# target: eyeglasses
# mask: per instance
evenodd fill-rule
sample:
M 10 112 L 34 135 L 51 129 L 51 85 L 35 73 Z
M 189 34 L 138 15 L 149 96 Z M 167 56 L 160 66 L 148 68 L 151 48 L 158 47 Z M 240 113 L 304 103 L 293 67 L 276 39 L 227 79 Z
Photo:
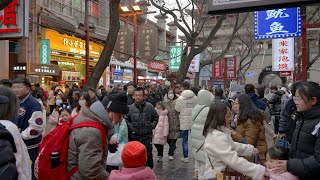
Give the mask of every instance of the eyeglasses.
M 13 84 L 12 89 L 21 89 L 25 86 L 21 85 L 18 85 L 14 86 Z

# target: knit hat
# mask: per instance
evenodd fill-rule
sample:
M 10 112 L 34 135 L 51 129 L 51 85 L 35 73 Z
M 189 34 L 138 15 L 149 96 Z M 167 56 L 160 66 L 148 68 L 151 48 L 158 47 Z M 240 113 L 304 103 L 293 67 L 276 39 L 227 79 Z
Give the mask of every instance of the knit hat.
M 145 166 L 145 165 L 147 161 L 147 153 L 145 145 L 137 141 L 132 141 L 127 144 L 126 144 L 124 148 L 121 157 L 125 168 L 134 168 L 138 167 Z
M 114 127 L 111 122 L 108 116 L 107 112 L 104 107 L 100 101 L 97 101 L 95 102 L 91 105 L 89 109 L 94 113 L 100 118 L 103 120 L 106 125 L 108 134 L 108 139 L 110 140 L 112 135 L 114 134 Z
M 136 88 L 137 88 L 137 84 L 135 82 L 131 81 L 127 84 L 127 88 L 128 86 L 132 86 Z
M 109 94 L 109 96 L 103 99 L 102 103 L 105 108 L 106 109 L 110 110 L 110 111 L 123 114 L 127 114 L 129 112 L 129 108 L 127 104 L 127 94 L 124 92 L 113 92 Z

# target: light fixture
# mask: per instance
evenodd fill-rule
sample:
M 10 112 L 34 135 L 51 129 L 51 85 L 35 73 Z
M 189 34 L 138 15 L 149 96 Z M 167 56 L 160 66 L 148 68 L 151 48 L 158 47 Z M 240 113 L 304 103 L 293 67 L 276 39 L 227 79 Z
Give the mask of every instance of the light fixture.
M 133 5 L 132 8 L 135 12 L 140 12 L 141 10 L 140 6 L 138 5 Z
M 128 7 L 126 6 L 121 6 L 121 10 L 125 13 L 128 13 L 130 11 Z

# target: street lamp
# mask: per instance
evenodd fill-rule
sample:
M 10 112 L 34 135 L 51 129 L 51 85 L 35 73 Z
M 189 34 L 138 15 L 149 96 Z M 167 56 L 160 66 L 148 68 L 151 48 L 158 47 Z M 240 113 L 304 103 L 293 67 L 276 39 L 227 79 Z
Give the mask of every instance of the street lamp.
M 137 83 L 137 53 L 136 55 L 137 47 L 137 15 L 143 14 L 142 13 L 142 11 L 139 5 L 132 5 L 131 7 L 132 11 L 126 6 L 121 5 L 123 6 L 120 7 L 123 13 L 122 16 L 127 17 L 133 17 L 134 29 L 134 61 L 134 65 L 133 69 L 134 75 L 133 81 Z M 132 12 L 134 13 L 129 13 Z

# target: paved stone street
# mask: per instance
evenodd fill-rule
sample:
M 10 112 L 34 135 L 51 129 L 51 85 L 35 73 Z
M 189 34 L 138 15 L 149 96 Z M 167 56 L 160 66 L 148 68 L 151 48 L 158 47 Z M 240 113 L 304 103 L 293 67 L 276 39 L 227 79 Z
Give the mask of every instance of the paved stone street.
M 164 157 L 162 162 L 157 162 L 155 158 L 157 155 L 157 151 L 155 147 L 153 147 L 154 165 L 154 171 L 156 174 L 158 180 L 192 180 L 193 173 L 194 169 L 194 160 L 195 159 L 191 158 L 189 163 L 185 163 L 181 161 L 182 153 L 181 143 L 181 139 L 178 139 L 177 144 L 177 148 L 175 152 L 175 158 L 173 161 L 169 161 L 167 153 L 168 153 L 168 145 L 165 145 L 164 150 Z M 189 156 L 192 157 L 191 147 L 189 146 L 189 152 Z M 189 140 L 189 145 L 190 145 L 191 144 Z

